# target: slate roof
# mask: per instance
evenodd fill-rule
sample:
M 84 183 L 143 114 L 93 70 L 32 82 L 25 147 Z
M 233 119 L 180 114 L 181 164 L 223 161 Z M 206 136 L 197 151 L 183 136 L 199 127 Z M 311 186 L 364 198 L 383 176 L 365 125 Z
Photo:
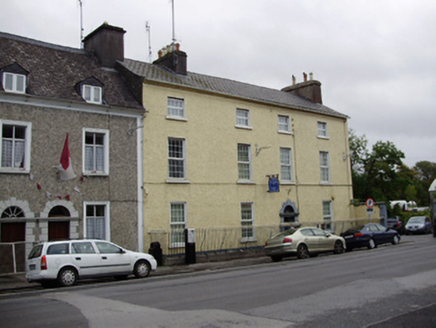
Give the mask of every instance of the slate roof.
M 348 118 L 347 115 L 338 112 L 328 107 L 300 96 L 279 90 L 249 84 L 227 79 L 189 72 L 185 75 L 176 74 L 167 69 L 148 63 L 128 59 L 124 59 L 124 61 L 119 63 L 127 69 L 147 81 L 162 83 L 178 87 L 183 87 L 200 91 L 209 92 L 225 96 L 231 96 L 253 101 L 258 101 L 266 104 L 275 105 L 332 116 L 344 118 Z
M 145 111 L 116 70 L 100 67 L 97 57 L 93 53 L 78 49 L 55 45 L 18 36 L 0 32 L 0 70 L 5 67 L 16 63 L 29 72 L 26 93 L 30 95 L 81 102 L 86 102 L 76 91 L 75 85 L 84 80 L 93 77 L 103 83 L 103 97 L 105 105 L 124 107 Z M 4 90 L 1 84 L 0 89 Z

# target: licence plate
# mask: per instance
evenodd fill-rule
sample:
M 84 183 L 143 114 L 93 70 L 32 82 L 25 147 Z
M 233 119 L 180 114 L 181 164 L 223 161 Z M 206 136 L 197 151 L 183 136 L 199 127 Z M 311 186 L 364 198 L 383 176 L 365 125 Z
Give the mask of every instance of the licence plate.
M 35 264 L 31 264 L 30 266 L 29 264 L 29 269 L 31 270 L 35 270 L 36 269 L 36 265 Z

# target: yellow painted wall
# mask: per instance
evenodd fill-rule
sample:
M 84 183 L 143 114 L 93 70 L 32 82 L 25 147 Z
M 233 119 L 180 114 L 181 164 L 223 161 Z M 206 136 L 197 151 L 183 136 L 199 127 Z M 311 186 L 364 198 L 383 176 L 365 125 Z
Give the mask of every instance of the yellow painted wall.
M 334 220 L 347 220 L 354 217 L 354 208 L 349 204 L 352 198 L 351 177 L 348 156 L 348 130 L 346 119 L 332 117 L 226 97 L 158 85 L 144 84 L 144 106 L 149 111 L 144 121 L 144 221 L 145 249 L 153 237 L 147 238 L 151 232 L 169 231 L 170 215 L 170 202 L 183 201 L 187 204 L 187 228 L 226 227 L 241 227 L 240 202 L 254 202 L 254 226 L 280 225 L 279 211 L 287 200 L 295 203 L 300 213 L 299 222 L 305 225 L 322 221 L 322 200 L 332 200 Z M 184 138 L 186 143 L 186 167 L 188 184 L 168 184 L 168 137 Z M 294 183 L 280 186 L 280 193 L 268 193 L 268 179 L 266 175 L 280 173 L 280 147 L 292 148 Z M 237 143 L 251 144 L 253 184 L 238 184 Z M 184 98 L 186 121 L 167 119 L 167 97 Z M 319 151 L 328 151 L 330 156 L 331 185 L 320 185 Z M 249 109 L 251 130 L 236 128 L 236 108 Z M 293 134 L 278 133 L 278 115 L 290 115 Z M 317 121 L 327 122 L 329 139 L 317 138 Z M 259 240 L 252 245 L 263 245 L 265 240 Z

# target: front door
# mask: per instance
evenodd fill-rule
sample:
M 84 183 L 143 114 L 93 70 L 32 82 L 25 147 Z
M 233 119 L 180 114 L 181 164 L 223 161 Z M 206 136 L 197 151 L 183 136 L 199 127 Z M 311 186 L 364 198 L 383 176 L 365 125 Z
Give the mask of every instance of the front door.
M 48 223 L 48 240 L 51 241 L 61 240 L 65 240 L 69 239 L 70 235 L 70 222 L 68 221 L 53 221 Z

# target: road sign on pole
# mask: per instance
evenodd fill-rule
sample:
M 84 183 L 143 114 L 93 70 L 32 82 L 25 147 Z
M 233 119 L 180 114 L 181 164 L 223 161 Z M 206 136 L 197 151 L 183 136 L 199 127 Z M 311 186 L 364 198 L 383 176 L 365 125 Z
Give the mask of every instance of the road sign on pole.
M 366 206 L 371 209 L 372 208 L 373 208 L 375 203 L 373 199 L 372 198 L 368 198 L 366 201 Z

